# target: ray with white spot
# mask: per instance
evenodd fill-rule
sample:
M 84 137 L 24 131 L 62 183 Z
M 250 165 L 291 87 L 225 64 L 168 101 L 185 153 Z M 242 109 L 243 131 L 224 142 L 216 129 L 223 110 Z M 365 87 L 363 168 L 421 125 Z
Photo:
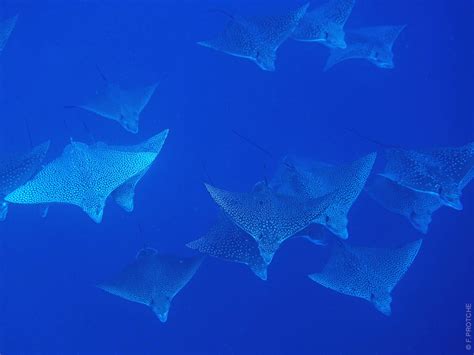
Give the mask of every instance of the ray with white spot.
M 71 142 L 64 150 L 61 156 L 48 164 L 32 179 L 6 196 L 5 201 L 18 204 L 44 204 L 61 203 L 74 205 L 79 207 L 85 212 L 97 223 L 101 222 L 106 201 L 110 194 L 120 186 L 149 167 L 158 154 L 150 152 L 122 152 L 88 145 L 78 142 Z
M 356 0 L 331 0 L 310 11 L 308 11 L 300 22 L 291 36 L 295 40 L 307 42 L 317 42 L 325 45 L 331 48 L 346 48 L 344 27 L 351 13 Z
M 385 315 L 391 315 L 392 291 L 412 264 L 417 255 L 422 243 L 421 239 L 396 249 L 356 247 L 339 240 L 334 243 L 330 258 L 321 272 L 308 275 L 312 280 L 327 288 L 343 294 L 364 299 L 372 303 L 376 309 Z
M 125 89 L 118 85 L 106 81 L 105 88 L 100 91 L 88 101 L 83 104 L 74 106 L 94 113 L 105 118 L 116 121 L 126 130 L 135 134 L 139 132 L 139 122 L 141 113 L 149 102 L 155 91 L 158 85 L 157 83 L 152 85 L 131 89 Z
M 275 253 L 283 242 L 305 228 L 327 210 L 332 201 L 332 196 L 325 196 L 315 199 L 308 199 L 302 200 L 295 197 L 279 195 L 265 184 L 262 183 L 250 193 L 231 192 L 219 189 L 207 184 L 206 188 L 214 200 L 230 218 L 236 224 L 256 240 L 262 257 L 265 262 L 269 265 Z
M 254 62 L 262 69 L 268 71 L 275 71 L 276 52 L 281 45 L 293 32 L 305 14 L 309 4 L 306 4 L 296 10 L 283 15 L 245 18 L 229 15 L 231 18 L 224 31 L 215 38 L 210 40 L 198 42 L 199 45 L 229 54 L 234 56 L 248 59 Z
M 273 189 L 283 195 L 292 196 L 301 199 L 314 199 L 332 193 L 333 201 L 329 207 L 312 222 L 326 226 L 333 233 L 343 239 L 347 239 L 349 235 L 347 228 L 348 222 L 348 214 L 352 206 L 360 194 L 372 170 L 377 154 L 372 153 L 353 162 L 339 166 L 335 166 L 321 162 L 287 156 L 280 165 L 270 184 Z
M 433 194 L 411 189 L 397 183 L 381 175 L 376 175 L 369 180 L 366 190 L 370 196 L 384 208 L 392 212 L 406 217 L 415 228 L 422 233 L 426 234 L 434 212 L 443 206 L 443 204 L 439 197 Z
M 98 285 L 98 287 L 109 293 L 130 301 L 149 306 L 162 323 L 168 320 L 168 315 L 172 300 L 193 277 L 199 268 L 203 259 L 202 257 L 180 258 L 173 256 L 158 254 L 156 250 L 151 248 L 146 248 L 139 251 L 134 262 L 129 265 L 114 278 Z
M 4 200 L 7 195 L 24 184 L 34 176 L 40 169 L 43 161 L 49 149 L 50 142 L 48 141 L 35 147 L 30 151 L 24 154 L 18 155 L 11 155 L 6 157 L 0 158 L 0 221 L 6 220 L 9 206 L 7 201 Z
M 387 164 L 382 175 L 401 185 L 405 186 L 414 190 L 433 194 L 439 197 L 444 205 L 448 206 L 457 210 L 462 210 L 462 204 L 460 199 L 464 188 L 472 179 L 474 175 L 474 142 L 460 147 L 448 147 L 414 150 L 390 149 L 386 151 L 387 160 Z
M 331 48 L 331 52 L 326 64 L 325 69 L 326 70 L 343 61 L 351 59 L 362 59 L 367 60 L 380 68 L 386 69 L 390 69 L 394 68 L 393 53 L 393 46 L 396 40 L 405 27 L 406 26 L 386 26 L 372 27 L 346 31 L 346 42 L 347 46 L 344 48 Z

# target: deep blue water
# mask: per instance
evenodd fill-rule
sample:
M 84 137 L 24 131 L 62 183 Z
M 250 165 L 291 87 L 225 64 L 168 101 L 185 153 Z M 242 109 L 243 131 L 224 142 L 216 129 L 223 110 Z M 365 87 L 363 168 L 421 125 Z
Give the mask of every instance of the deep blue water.
M 276 12 L 301 5 L 293 1 L 134 1 L 29 1 L 1 0 L 0 19 L 19 13 L 18 23 L 0 58 L 0 150 L 11 153 L 29 150 L 26 119 L 35 144 L 52 139 L 48 160 L 58 156 L 71 137 L 86 142 L 97 140 L 115 144 L 135 144 L 168 127 L 170 134 L 162 152 L 137 189 L 135 212 L 128 214 L 109 202 L 101 224 L 95 224 L 75 206 L 52 206 L 45 220 L 34 207 L 12 206 L 7 220 L 0 225 L 0 354 L 57 353 L 173 354 L 177 353 L 264 354 L 470 354 L 465 349 L 465 304 L 474 301 L 474 183 L 464 189 L 462 212 L 444 207 L 436 213 L 417 259 L 394 291 L 391 318 L 378 312 L 367 302 L 328 290 L 307 279 L 307 274 L 321 270 L 328 256 L 327 248 L 315 247 L 300 239 L 286 241 L 273 260 L 266 283 L 258 279 L 243 265 L 207 258 L 195 277 L 174 299 L 167 323 L 162 324 L 148 308 L 105 293 L 94 286 L 130 262 L 144 245 L 181 256 L 194 254 L 184 244 L 203 235 L 216 219 L 217 209 L 202 183 L 210 179 L 219 187 L 237 191 L 248 191 L 254 183 L 272 174 L 281 156 L 295 154 L 338 163 L 355 159 L 380 148 L 347 131 L 353 129 L 382 142 L 412 148 L 462 145 L 474 140 L 474 4 L 472 0 L 358 0 L 346 27 L 392 24 L 408 24 L 394 45 L 395 69 L 386 71 L 363 61 L 347 61 L 323 73 L 328 50 L 323 46 L 287 40 L 279 50 L 276 73 L 264 72 L 251 62 L 197 46 L 194 42 L 212 37 L 226 23 L 226 17 L 208 10 L 216 7 L 243 14 Z M 112 79 L 130 87 L 161 81 L 159 88 L 142 114 L 139 135 L 132 135 L 113 122 L 83 111 L 64 109 L 64 105 L 77 104 L 102 84 L 96 66 Z M 350 242 L 359 245 L 395 247 L 422 236 L 404 219 L 383 209 L 363 193 L 349 212 Z M 237 137 L 234 129 L 272 152 L 273 160 Z

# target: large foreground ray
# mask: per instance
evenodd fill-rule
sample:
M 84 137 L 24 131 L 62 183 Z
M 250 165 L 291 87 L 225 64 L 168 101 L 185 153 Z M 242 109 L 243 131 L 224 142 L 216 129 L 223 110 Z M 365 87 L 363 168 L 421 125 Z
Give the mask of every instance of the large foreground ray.
M 39 170 L 44 159 L 49 149 L 50 143 L 48 140 L 47 142 L 35 147 L 28 153 L 20 155 L 13 155 L 6 157 L 0 158 L 0 221 L 5 220 L 8 212 L 8 203 L 4 199 L 7 195 L 28 181 Z
M 376 175 L 370 179 L 366 189 L 369 195 L 383 207 L 390 211 L 406 217 L 414 227 L 421 232 L 426 234 L 434 212 L 443 206 L 443 204 L 439 197 L 433 194 L 419 191 L 408 188 L 380 175 Z
M 84 104 L 78 106 L 78 107 L 92 112 L 103 117 L 116 121 L 121 124 L 123 128 L 132 133 L 138 133 L 139 129 L 139 121 L 141 113 L 151 98 L 157 88 L 158 84 L 151 85 L 134 89 L 123 89 L 119 86 L 108 82 L 105 89 L 94 97 Z
M 99 284 L 98 287 L 112 294 L 133 302 L 143 304 L 151 308 L 155 314 L 162 322 L 166 322 L 170 306 L 173 299 L 178 293 L 192 278 L 200 266 L 203 259 L 202 257 L 182 258 L 171 256 L 158 254 L 155 249 L 145 248 L 138 253 L 135 261 L 128 266 L 112 280 Z
M 1 21 L 0 22 L 0 53 L 2 52 L 12 32 L 15 27 L 18 17 L 18 15 L 15 16 Z
M 464 146 L 452 148 L 452 147 L 437 148 L 422 150 L 411 150 L 393 149 L 387 150 L 387 157 L 388 161 L 385 169 L 383 175 L 397 183 L 418 191 L 422 191 L 438 195 L 445 205 L 458 210 L 462 210 L 462 204 L 460 200 L 463 188 L 470 182 L 473 177 L 474 165 L 474 142 Z
M 147 168 L 142 171 L 128 180 L 123 184 L 113 191 L 112 196 L 115 202 L 127 212 L 132 212 L 134 208 L 134 199 L 136 186 L 149 169 Z M 137 153 L 148 152 L 154 153 L 158 156 L 159 155 L 168 135 L 169 131 L 168 128 L 140 144 L 132 146 L 108 146 L 102 143 L 100 144 L 104 147 L 114 150 Z
M 347 31 L 346 38 L 347 48 L 331 48 L 331 53 L 325 67 L 326 71 L 336 64 L 349 59 L 365 59 L 369 61 L 380 68 L 389 69 L 394 68 L 393 55 L 393 44 L 405 26 L 381 26 L 377 27 L 371 27 Z
M 376 157 L 376 153 L 372 153 L 353 162 L 339 166 L 334 166 L 320 162 L 288 157 L 284 159 L 271 183 L 271 185 L 278 193 L 303 199 L 314 199 L 332 193 L 333 201 L 329 207 L 312 222 L 326 226 L 332 232 L 343 239 L 347 239 L 349 234 L 347 228 L 348 220 L 347 215 L 350 209 L 360 194 L 372 170 Z
M 318 42 L 330 47 L 346 48 L 344 26 L 354 7 L 355 0 L 331 0 L 315 9 L 307 12 L 291 36 L 294 39 L 299 41 Z
M 247 19 L 235 16 L 232 17 L 224 31 L 215 38 L 211 40 L 198 42 L 200 45 L 235 56 L 249 59 L 256 63 L 261 69 L 274 72 L 275 68 L 276 53 L 281 44 L 290 36 L 306 12 L 309 3 L 296 10 L 280 16 L 253 17 Z
M 115 151 L 98 147 L 91 147 L 81 142 L 71 142 L 64 150 L 61 156 L 47 165 L 31 180 L 6 196 L 5 200 L 12 203 L 27 204 L 39 204 L 62 203 L 75 205 L 80 207 L 97 223 L 101 223 L 106 200 L 111 193 L 128 180 L 149 167 L 156 157 L 156 153 L 145 152 L 141 153 Z
M 207 189 L 214 200 L 235 223 L 257 241 L 260 253 L 266 263 L 269 264 L 281 243 L 306 227 L 327 209 L 332 201 L 332 196 L 325 196 L 317 199 L 303 200 L 290 196 L 278 195 L 263 183 L 251 193 L 242 193 L 225 191 L 206 184 Z
M 209 230 L 207 234 L 202 237 L 187 244 L 189 248 L 197 250 L 205 254 L 228 261 L 241 263 L 247 265 L 257 276 L 263 280 L 267 280 L 267 264 L 263 259 L 260 253 L 256 240 L 236 225 L 224 214 L 224 213 L 220 213 L 218 222 Z
M 413 262 L 422 244 L 422 240 L 417 240 L 397 249 L 392 249 L 357 247 L 353 247 L 342 241 L 338 241 L 334 243 L 332 252 L 329 260 L 322 272 L 309 275 L 311 279 L 325 287 L 346 295 L 362 298 L 372 303 L 375 308 L 387 316 L 391 314 L 391 293 Z

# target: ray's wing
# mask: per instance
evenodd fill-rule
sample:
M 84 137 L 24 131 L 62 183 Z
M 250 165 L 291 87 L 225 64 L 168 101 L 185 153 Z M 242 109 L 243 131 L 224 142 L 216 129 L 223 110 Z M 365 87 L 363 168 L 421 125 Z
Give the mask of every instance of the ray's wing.
M 96 114 L 102 117 L 121 122 L 122 118 L 121 89 L 116 85 L 115 85 L 107 82 L 107 86 L 101 91 L 97 92 L 97 94 L 85 103 L 77 106 L 78 107 Z
M 258 50 L 258 36 L 253 26 L 249 26 L 246 22 L 233 19 L 228 22 L 226 27 L 216 38 L 209 40 L 198 42 L 199 45 L 239 57 L 254 59 Z
M 147 105 L 157 88 L 159 83 L 155 83 L 155 84 L 144 87 L 134 89 L 122 90 L 121 95 L 122 100 L 122 104 L 128 107 L 139 115 Z
M 306 3 L 306 4 L 295 10 L 282 15 L 259 17 L 253 17 L 251 20 L 260 31 L 262 38 L 262 42 L 273 50 L 275 50 L 294 32 L 298 25 L 305 15 L 310 3 Z
M 0 161 L 0 197 L 4 197 L 20 186 L 26 183 L 34 174 L 38 172 L 45 157 L 49 149 L 50 142 L 48 141 L 34 148 L 29 152 L 22 155 L 9 157 Z
M 371 47 L 364 43 L 356 42 L 348 42 L 346 48 L 330 48 L 330 55 L 326 63 L 324 70 L 327 71 L 335 65 L 343 61 L 351 59 L 365 59 L 369 57 L 371 53 Z
M 366 41 L 378 44 L 379 45 L 385 46 L 391 49 L 394 43 L 400 34 L 404 29 L 407 25 L 400 25 L 398 26 L 381 26 L 369 27 L 351 30 L 348 32 L 354 37 L 360 37 L 362 41 Z
M 267 266 L 260 254 L 256 240 L 237 226 L 224 213 L 220 213 L 218 222 L 209 230 L 207 234 L 202 237 L 187 244 L 189 248 L 197 250 L 202 253 L 228 261 L 242 263 L 248 265 L 256 275 L 263 280 L 267 280 Z
M 330 0 L 325 4 L 321 7 L 322 15 L 323 16 L 333 22 L 341 26 L 344 26 L 351 13 L 355 3 L 355 0 Z

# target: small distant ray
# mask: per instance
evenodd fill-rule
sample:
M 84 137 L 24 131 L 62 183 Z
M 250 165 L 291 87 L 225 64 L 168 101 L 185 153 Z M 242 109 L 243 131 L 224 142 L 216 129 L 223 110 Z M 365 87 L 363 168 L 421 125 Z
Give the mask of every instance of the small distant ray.
M 267 280 L 267 264 L 261 256 L 256 240 L 251 236 L 236 225 L 224 214 L 224 213 L 220 213 L 218 222 L 209 230 L 207 234 L 202 237 L 187 244 L 189 248 L 197 250 L 205 254 L 218 258 L 229 261 L 241 263 L 247 265 L 261 280 Z
M 115 278 L 110 281 L 99 284 L 98 287 L 105 291 L 130 301 L 146 305 L 151 308 L 161 322 L 166 322 L 168 317 L 169 308 L 173 299 L 192 278 L 200 266 L 203 259 L 202 257 L 182 258 L 171 256 L 158 254 L 157 251 L 151 248 L 145 248 L 138 253 L 135 261 L 129 265 Z
M 101 222 L 106 201 L 109 195 L 120 186 L 149 167 L 158 154 L 150 152 L 124 152 L 87 145 L 79 142 L 71 142 L 64 150 L 61 156 L 48 164 L 32 179 L 6 196 L 5 200 L 12 203 L 23 204 L 40 204 L 63 203 L 78 206 L 85 212 L 97 223 Z
M 97 93 L 97 95 L 84 104 L 75 106 L 92 112 L 103 117 L 116 121 L 126 130 L 135 134 L 139 132 L 139 121 L 141 113 L 148 103 L 157 88 L 158 84 L 151 85 L 134 89 L 123 89 L 118 85 L 107 82 L 104 90 Z
M 334 243 L 332 252 L 328 262 L 321 272 L 309 275 L 311 279 L 325 287 L 346 295 L 362 298 L 372 303 L 376 309 L 385 315 L 391 315 L 391 303 L 392 299 L 391 292 L 402 278 L 415 259 L 422 243 L 422 239 L 409 243 L 398 249 L 354 247 L 340 240 Z
M 377 175 L 370 179 L 366 189 L 369 195 L 383 207 L 392 212 L 406 217 L 415 228 L 422 233 L 426 234 L 434 212 L 443 206 L 443 204 L 439 197 L 433 194 L 414 190 L 399 184 L 381 175 Z
M 207 184 L 206 187 L 214 201 L 218 204 L 231 219 L 235 223 L 257 241 L 260 253 L 265 263 L 270 264 L 275 253 L 283 242 L 308 226 L 312 221 L 325 212 L 331 202 L 331 196 L 326 196 L 316 199 L 307 199 L 303 201 L 295 197 L 278 195 L 262 182 L 250 193 L 231 192 L 219 189 Z
M 127 212 L 132 212 L 134 208 L 134 204 L 135 188 L 138 183 L 147 172 L 148 168 L 147 168 L 128 180 L 122 185 L 112 192 L 112 197 L 115 202 Z M 139 153 L 144 152 L 149 152 L 154 153 L 158 156 L 159 155 L 168 135 L 169 130 L 167 129 L 155 135 L 146 141 L 140 144 L 132 146 L 108 146 L 102 143 L 101 145 L 110 149 L 127 152 Z
M 333 200 L 330 206 L 312 222 L 326 226 L 333 233 L 343 239 L 347 239 L 349 234 L 347 228 L 348 220 L 347 215 L 350 209 L 364 187 L 369 176 L 376 158 L 376 153 L 372 153 L 353 162 L 339 166 L 333 166 L 325 163 L 314 161 L 288 157 L 284 159 L 270 185 L 280 194 L 297 197 L 301 199 L 314 199 L 332 193 Z
M 50 142 L 48 141 L 34 148 L 30 152 L 20 155 L 13 155 L 6 157 L 0 158 L 0 222 L 6 219 L 8 211 L 8 203 L 4 200 L 6 196 L 16 189 L 24 184 L 36 174 L 40 169 L 43 161 L 49 149 Z
M 392 46 L 405 26 L 384 26 L 364 28 L 356 30 L 350 30 L 346 31 L 346 38 L 347 48 L 331 48 L 331 53 L 326 64 L 325 69 L 326 70 L 343 61 L 350 59 L 364 59 L 369 61 L 380 68 L 391 69 L 394 67 Z
M 291 37 L 296 40 L 310 42 L 319 42 L 331 48 L 346 48 L 344 27 L 351 13 L 356 0 L 330 0 L 319 7 L 307 12 L 296 28 Z
M 462 210 L 462 204 L 460 200 L 463 188 L 473 179 L 474 159 L 474 142 L 461 147 L 449 147 L 418 150 L 388 149 L 386 153 L 388 162 L 382 175 L 402 185 L 415 190 L 435 194 L 440 198 L 444 205 L 448 206 L 457 210 Z
M 210 48 L 238 57 L 246 58 L 254 62 L 262 69 L 268 71 L 275 71 L 276 53 L 281 44 L 290 36 L 306 12 L 309 5 L 308 3 L 295 11 L 279 16 L 272 16 L 244 18 L 236 16 L 232 16 L 225 30 L 212 40 L 198 42 L 199 45 Z
M 18 17 L 18 15 L 15 16 L 1 21 L 0 22 L 0 53 L 2 52 L 14 28 L 15 28 Z

